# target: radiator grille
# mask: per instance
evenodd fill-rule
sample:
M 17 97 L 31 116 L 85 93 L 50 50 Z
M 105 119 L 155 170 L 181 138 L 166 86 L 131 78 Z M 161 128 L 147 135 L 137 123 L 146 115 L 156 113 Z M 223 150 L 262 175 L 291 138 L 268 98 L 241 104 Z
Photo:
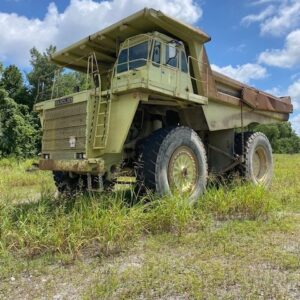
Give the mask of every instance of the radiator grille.
M 51 153 L 51 158 L 56 159 L 74 159 L 75 153 L 81 152 L 85 152 L 86 144 L 86 128 L 87 106 L 87 101 L 78 103 L 62 106 L 44 111 L 44 120 L 42 146 L 42 153 Z M 75 148 L 70 148 L 70 137 L 76 137 Z

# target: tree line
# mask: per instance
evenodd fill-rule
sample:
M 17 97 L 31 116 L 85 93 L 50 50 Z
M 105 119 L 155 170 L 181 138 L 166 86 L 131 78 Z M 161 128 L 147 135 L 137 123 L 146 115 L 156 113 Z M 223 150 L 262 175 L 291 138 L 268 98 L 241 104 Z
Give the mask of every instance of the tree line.
M 50 45 L 43 54 L 35 48 L 30 49 L 30 59 L 31 71 L 23 75 L 19 68 L 13 64 L 6 67 L 0 62 L 0 158 L 9 156 L 24 157 L 31 157 L 36 155 L 40 152 L 41 144 L 41 128 L 38 116 L 33 110 L 33 107 L 36 102 L 49 99 L 53 96 L 61 96 L 74 92 L 74 87 L 84 88 L 86 82 L 86 78 L 85 74 L 73 71 L 66 71 L 66 69 L 59 67 L 51 62 L 49 58 L 56 51 L 56 47 Z M 53 81 L 56 80 L 56 90 L 53 89 Z
M 66 71 L 66 69 L 60 68 L 51 62 L 49 58 L 57 49 L 51 45 L 42 53 L 35 48 L 30 49 L 30 60 L 31 70 L 24 75 L 16 65 L 10 65 L 5 67 L 0 63 L 0 157 L 14 156 L 21 157 L 32 157 L 39 153 L 41 145 L 41 128 L 37 114 L 33 111 L 33 107 L 36 101 L 46 100 L 51 98 L 51 96 L 62 96 L 74 92 L 74 87 L 78 87 L 82 90 L 86 85 L 86 75 L 75 71 Z M 252 126 L 252 131 L 260 131 L 266 134 L 271 143 L 275 153 L 300 153 L 300 139 L 293 130 L 290 123 L 286 122 L 281 124 Z M 56 88 L 52 89 L 54 78 L 56 81 Z
M 274 153 L 281 153 L 281 154 L 285 153 L 289 154 L 300 153 L 300 138 L 295 132 L 292 127 L 290 122 L 284 122 L 284 123 L 265 125 L 259 125 L 253 126 L 252 131 L 258 131 L 263 132 L 268 138 L 271 144 Z

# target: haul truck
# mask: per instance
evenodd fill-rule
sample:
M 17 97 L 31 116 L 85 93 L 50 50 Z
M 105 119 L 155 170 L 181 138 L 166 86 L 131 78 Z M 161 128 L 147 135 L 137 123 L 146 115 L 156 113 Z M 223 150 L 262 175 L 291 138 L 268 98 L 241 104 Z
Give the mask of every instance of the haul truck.
M 53 171 L 54 179 L 59 191 L 76 191 L 80 185 L 83 189 L 101 191 L 114 182 L 132 182 L 161 194 L 176 193 L 186 194 L 193 202 L 205 189 L 209 174 L 226 174 L 230 171 L 239 169 L 245 179 L 256 184 L 268 186 L 272 178 L 272 150 L 269 142 L 264 134 L 248 132 L 248 127 L 253 124 L 267 124 L 287 121 L 293 108 L 289 97 L 276 97 L 212 71 L 205 48 L 205 43 L 210 41 L 210 37 L 200 29 L 192 27 L 153 9 L 146 8 L 54 54 L 50 59 L 57 65 L 86 73 L 91 83 L 89 89 L 35 104 L 35 109 L 40 115 L 43 130 L 41 158 L 39 162 L 39 169 Z

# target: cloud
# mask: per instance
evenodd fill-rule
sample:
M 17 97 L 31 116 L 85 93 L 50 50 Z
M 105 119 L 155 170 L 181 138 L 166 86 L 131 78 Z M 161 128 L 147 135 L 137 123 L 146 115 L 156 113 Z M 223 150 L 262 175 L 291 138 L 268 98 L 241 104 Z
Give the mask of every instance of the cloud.
M 17 64 L 24 64 L 28 63 L 29 49 L 36 45 L 39 49 L 43 49 L 50 44 L 50 41 L 53 40 L 55 33 L 55 27 L 53 18 L 56 14 L 57 11 L 55 5 L 50 5 L 46 16 L 43 21 L 36 19 L 31 19 L 13 14 L 0 13 L 0 33 L 1 39 L 0 56 L 0 60 L 5 61 L 10 60 Z
M 290 121 L 292 124 L 292 126 L 298 135 L 300 136 L 300 113 L 297 114 L 290 119 Z
M 41 19 L 31 19 L 16 14 L 0 13 L 0 35 L 1 39 L 0 56 L 0 60 L 12 62 L 20 66 L 25 67 L 29 65 L 29 50 L 34 46 L 42 51 L 51 44 L 56 45 L 61 48 L 103 28 L 147 6 L 160 10 L 172 16 L 189 23 L 194 23 L 200 19 L 202 15 L 202 8 L 193 0 L 121 0 L 103 1 L 99 2 L 94 0 L 71 0 L 70 4 L 61 14 L 54 3 L 49 4 L 46 15 Z
M 283 0 L 284 4 L 280 5 L 276 13 L 273 17 L 269 18 L 262 23 L 261 28 L 261 32 L 264 36 L 264 34 L 269 34 L 279 36 L 284 34 L 290 30 L 295 28 L 299 25 L 300 19 L 300 3 L 298 0 L 294 0 L 286 3 Z
M 275 87 L 269 90 L 265 91 L 269 93 L 279 97 L 282 96 L 291 96 L 294 112 L 291 116 L 290 121 L 294 129 L 297 133 L 299 136 L 300 134 L 300 111 L 299 113 L 300 105 L 300 79 L 298 79 L 298 80 L 291 84 L 286 90 L 281 87 Z
M 291 96 L 293 105 L 295 110 L 300 109 L 300 79 L 299 79 L 293 83 L 288 87 L 287 91 L 287 95 Z
M 242 44 L 231 46 L 233 47 L 228 48 L 228 51 L 233 52 L 243 53 L 247 47 L 247 45 L 243 43 L 240 43 Z
M 300 79 L 298 79 L 290 85 L 289 85 L 287 89 L 283 89 L 282 87 L 274 87 L 271 89 L 265 91 L 267 92 L 274 95 L 279 97 L 282 96 L 290 96 L 292 100 L 292 105 L 293 103 L 294 110 L 296 110 L 300 109 Z
M 286 68 L 290 68 L 295 66 L 300 65 L 300 29 L 294 31 L 289 34 L 286 38 L 285 44 L 283 49 L 269 49 L 261 53 L 258 60 L 259 63 L 264 63 L 268 65 Z
M 273 88 L 265 90 L 265 92 L 275 96 L 280 97 L 284 95 L 286 95 L 286 93 L 282 92 L 282 91 L 281 87 L 273 87 Z
M 299 78 L 300 78 L 300 72 L 296 72 L 298 73 L 292 74 L 290 77 L 292 81 L 293 79 L 293 81 Z
M 242 19 L 242 24 L 247 25 L 256 22 L 260 22 L 260 31 L 263 36 L 269 34 L 275 36 L 281 36 L 298 27 L 300 22 L 300 0 L 266 1 L 259 1 L 253 3 L 262 4 L 266 3 L 273 2 L 273 5 L 270 5 L 259 13 L 246 16 Z M 277 1 L 278 5 L 274 7 Z
M 262 79 L 266 77 L 267 77 L 267 72 L 266 68 L 263 67 L 258 64 L 253 64 L 250 63 L 242 65 L 238 65 L 234 67 L 230 65 L 224 67 L 220 67 L 216 65 L 211 65 L 212 69 L 220 73 L 224 74 L 237 80 L 246 83 L 250 82 L 251 80 L 255 80 Z
M 268 6 L 268 7 L 258 14 L 254 14 L 246 16 L 242 19 L 242 24 L 248 26 L 252 23 L 256 22 L 260 22 L 264 20 L 268 17 L 274 14 L 275 10 L 275 7 L 272 5 Z
M 256 0 L 258 1 L 254 1 L 250 3 L 250 5 L 255 6 L 262 5 L 266 4 L 281 1 L 279 0 Z

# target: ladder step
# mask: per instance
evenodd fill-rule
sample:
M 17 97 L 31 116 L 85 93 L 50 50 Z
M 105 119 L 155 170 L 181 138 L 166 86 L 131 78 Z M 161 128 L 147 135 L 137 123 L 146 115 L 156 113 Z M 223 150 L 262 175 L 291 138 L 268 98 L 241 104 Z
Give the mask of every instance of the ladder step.
M 96 121 L 95 119 L 95 134 L 93 138 L 94 139 L 93 144 L 94 149 L 105 149 L 107 141 L 107 135 L 109 124 L 110 105 L 111 101 L 103 99 L 101 96 L 99 102 L 95 101 L 95 102 L 97 106 L 96 111 L 97 109 L 99 113 L 95 112 Z
M 128 176 L 119 176 L 121 177 L 117 177 L 116 180 L 117 183 L 136 183 L 136 177 Z

